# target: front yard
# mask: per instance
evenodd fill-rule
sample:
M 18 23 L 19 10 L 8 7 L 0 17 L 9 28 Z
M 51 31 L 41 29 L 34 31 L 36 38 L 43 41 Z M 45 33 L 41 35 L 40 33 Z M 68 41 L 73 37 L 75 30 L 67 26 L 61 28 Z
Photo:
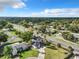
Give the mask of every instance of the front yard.
M 61 48 L 54 49 L 48 48 L 45 49 L 46 52 L 45 59 L 64 59 L 67 55 L 68 57 L 68 51 L 65 50 Z

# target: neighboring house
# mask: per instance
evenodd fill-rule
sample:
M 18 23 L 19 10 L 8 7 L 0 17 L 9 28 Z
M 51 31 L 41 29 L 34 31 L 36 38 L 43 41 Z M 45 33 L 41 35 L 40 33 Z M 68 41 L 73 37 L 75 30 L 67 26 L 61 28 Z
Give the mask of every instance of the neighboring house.
M 43 37 L 42 39 L 39 35 L 38 37 L 34 36 L 32 40 L 32 42 L 33 46 L 34 46 L 39 49 L 39 48 L 43 47 L 44 43 L 43 45 Z
M 18 55 L 18 53 L 22 52 L 22 51 L 30 49 L 31 46 L 24 42 L 20 43 L 16 43 L 8 46 L 12 47 L 11 57 L 12 55 L 12 57 Z
M 75 33 L 72 33 L 74 37 L 79 39 L 79 34 Z
M 73 59 L 79 59 L 79 51 L 73 51 L 74 57 Z
M 74 55 L 79 56 L 79 51 L 74 50 L 73 53 Z
M 4 53 L 4 46 L 8 43 L 6 42 L 1 42 L 0 45 L 0 56 L 4 54 L 3 51 Z
M 0 56 L 4 55 L 3 54 L 4 47 L 2 45 L 0 48 Z
M 77 42 L 79 41 L 79 34 L 75 33 L 72 33 L 74 37 L 74 41 Z

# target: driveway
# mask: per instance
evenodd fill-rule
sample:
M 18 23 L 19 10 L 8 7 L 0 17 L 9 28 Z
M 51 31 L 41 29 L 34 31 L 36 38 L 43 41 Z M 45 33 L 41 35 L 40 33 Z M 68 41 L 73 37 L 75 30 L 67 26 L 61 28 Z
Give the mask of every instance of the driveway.
M 45 47 L 41 48 L 39 50 L 39 54 L 37 58 L 38 59 L 44 59 L 45 55 Z

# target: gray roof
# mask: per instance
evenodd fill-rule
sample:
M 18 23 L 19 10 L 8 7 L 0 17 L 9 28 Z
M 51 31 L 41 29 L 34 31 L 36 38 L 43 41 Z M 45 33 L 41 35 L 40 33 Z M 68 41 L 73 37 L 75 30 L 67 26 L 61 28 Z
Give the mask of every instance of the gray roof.
M 73 35 L 75 38 L 79 38 L 79 34 L 75 33 L 73 33 Z
M 38 36 L 39 37 L 34 37 L 32 40 L 33 45 L 37 48 L 39 48 L 43 47 L 43 38 L 42 38 Z
M 79 51 L 73 51 L 74 54 L 78 54 L 79 56 Z
M 10 45 L 12 48 L 12 56 L 14 56 L 18 54 L 18 52 L 21 52 L 29 48 L 31 46 L 24 42 L 21 43 L 19 43 Z

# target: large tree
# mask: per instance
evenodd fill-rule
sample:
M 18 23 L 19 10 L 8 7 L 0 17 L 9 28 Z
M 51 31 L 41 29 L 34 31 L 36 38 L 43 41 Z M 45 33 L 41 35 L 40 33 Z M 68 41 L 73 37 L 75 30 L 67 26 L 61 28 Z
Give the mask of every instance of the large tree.
M 9 22 L 6 26 L 6 28 L 9 28 L 9 30 L 13 30 L 13 25 L 10 23 Z
M 63 32 L 62 35 L 64 39 L 74 42 L 74 38 L 73 34 L 72 34 L 69 32 Z
M 0 32 L 0 42 L 6 42 L 8 37 L 7 35 L 2 32 Z
M 11 59 L 12 55 L 11 57 L 12 50 L 12 47 L 8 46 L 5 46 L 4 49 L 4 55 L 6 59 Z
M 0 29 L 1 29 L 7 25 L 9 23 L 6 21 L 0 21 Z
M 24 26 L 25 27 L 29 27 L 29 25 L 27 21 L 23 20 L 24 21 L 20 21 L 19 24 Z
M 79 33 L 79 25 L 78 24 L 74 25 L 73 24 L 69 26 L 68 29 L 69 30 L 76 33 Z
M 32 34 L 34 33 L 30 32 L 27 32 L 19 34 L 20 37 L 23 38 L 23 41 L 27 42 L 31 40 L 32 38 Z

